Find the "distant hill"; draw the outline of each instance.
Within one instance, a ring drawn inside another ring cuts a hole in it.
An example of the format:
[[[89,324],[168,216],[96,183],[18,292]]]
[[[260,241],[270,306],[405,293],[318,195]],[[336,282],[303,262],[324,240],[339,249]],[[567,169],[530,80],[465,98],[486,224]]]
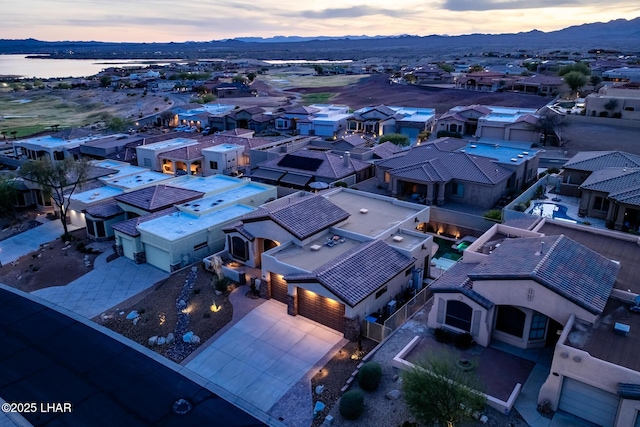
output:
[[[248,37],[205,42],[163,43],[128,43],[68,41],[46,42],[33,39],[17,40],[0,40],[0,54],[48,54],[54,57],[102,59],[127,58],[179,58],[183,59],[216,58],[303,59],[362,59],[372,57],[416,58],[449,54],[477,53],[495,51],[524,50],[529,51],[557,49],[583,51],[591,49],[617,50],[627,53],[636,53],[640,51],[640,17],[631,20],[619,19],[604,23],[592,23],[569,27],[558,31],[544,32],[536,30],[513,34],[473,34],[457,36],[434,35],[424,36],[413,36],[405,35],[392,37],[376,36],[314,37],[280,36],[269,38]]]

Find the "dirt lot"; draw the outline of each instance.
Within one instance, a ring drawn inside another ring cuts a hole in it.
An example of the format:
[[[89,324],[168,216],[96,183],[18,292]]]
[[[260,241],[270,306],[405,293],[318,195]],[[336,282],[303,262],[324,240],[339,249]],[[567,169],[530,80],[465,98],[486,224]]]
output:
[[[67,284],[90,271],[93,267],[93,263],[98,253],[87,254],[78,250],[77,245],[81,242],[87,244],[85,228],[71,232],[74,239],[70,244],[68,249],[62,250],[66,245],[59,239],[41,246],[40,250],[19,259],[11,264],[3,265],[0,269],[0,282],[27,292],[31,292],[40,289],[53,286],[62,286]],[[91,263],[89,267],[85,266],[84,259],[87,255]]]

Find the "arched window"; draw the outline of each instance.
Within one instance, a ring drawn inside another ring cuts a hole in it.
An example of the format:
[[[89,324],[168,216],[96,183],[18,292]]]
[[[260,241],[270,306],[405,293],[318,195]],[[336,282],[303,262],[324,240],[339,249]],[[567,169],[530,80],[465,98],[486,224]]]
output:
[[[503,332],[516,337],[522,338],[523,334],[526,317],[526,314],[521,310],[512,306],[500,306],[498,310],[495,329],[501,332]]]
[[[231,255],[235,258],[245,261],[248,259],[248,243],[241,238],[237,236],[233,236],[230,240],[230,249]]]
[[[465,331],[470,332],[471,328],[472,312],[472,308],[466,304],[462,302],[454,300],[447,301],[445,322],[446,324]]]

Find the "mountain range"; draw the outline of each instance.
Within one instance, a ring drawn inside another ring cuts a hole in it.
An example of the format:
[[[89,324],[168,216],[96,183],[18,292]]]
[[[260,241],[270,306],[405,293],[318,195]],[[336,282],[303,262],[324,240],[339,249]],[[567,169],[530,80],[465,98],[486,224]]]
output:
[[[496,51],[501,52],[516,50],[529,52],[554,49],[582,51],[596,49],[622,52],[626,54],[640,53],[640,17],[631,20],[619,19],[603,23],[590,23],[548,32],[535,30],[513,34],[472,34],[456,36],[437,35],[419,36],[412,35],[392,36],[355,36],[333,37],[323,36],[313,37],[279,36],[270,38],[248,37],[203,42],[163,43],[123,43],[88,41],[65,41],[49,42],[32,39],[12,40],[0,38],[0,54],[45,54],[54,57],[103,59],[146,58],[150,59],[173,58],[191,59],[206,58],[230,58],[291,59],[351,59],[355,60],[373,57],[411,58],[448,54],[457,55]]]

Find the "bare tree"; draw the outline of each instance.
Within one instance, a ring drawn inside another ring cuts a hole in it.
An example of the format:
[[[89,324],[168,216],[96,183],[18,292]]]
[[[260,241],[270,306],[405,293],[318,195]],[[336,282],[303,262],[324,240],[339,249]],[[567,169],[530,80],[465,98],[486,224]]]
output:
[[[57,161],[52,161],[45,157],[38,160],[27,162],[21,166],[20,173],[24,178],[37,183],[41,188],[44,193],[45,197],[52,199],[56,206],[64,229],[64,236],[68,236],[67,218],[71,195],[84,184],[87,178],[89,167],[88,161],[84,159],[77,161],[71,158],[67,158]]]

